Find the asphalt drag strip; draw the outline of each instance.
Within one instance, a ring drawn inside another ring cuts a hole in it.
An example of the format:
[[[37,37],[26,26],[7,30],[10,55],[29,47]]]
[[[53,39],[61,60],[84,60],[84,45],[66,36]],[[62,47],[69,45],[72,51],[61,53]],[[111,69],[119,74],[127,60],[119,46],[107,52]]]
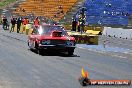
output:
[[[122,55],[127,58],[122,58],[114,56],[110,56],[114,54],[110,52],[100,53],[100,51],[96,52],[97,51],[89,48],[90,47],[85,48],[83,45],[84,48],[78,48],[78,44],[76,49],[75,50],[74,56],[69,57],[64,54],[59,54],[55,53],[44,56],[39,55],[29,50],[26,42],[27,40],[27,36],[20,34],[14,33],[10,33],[7,31],[0,30],[0,87],[3,88],[81,88],[83,87],[79,84],[78,79],[81,75],[81,69],[83,66],[87,72],[88,70],[89,74],[89,78],[92,79],[132,79],[132,68],[131,70],[132,64],[131,55],[122,54]],[[85,88],[131,88],[131,86],[89,86]]]

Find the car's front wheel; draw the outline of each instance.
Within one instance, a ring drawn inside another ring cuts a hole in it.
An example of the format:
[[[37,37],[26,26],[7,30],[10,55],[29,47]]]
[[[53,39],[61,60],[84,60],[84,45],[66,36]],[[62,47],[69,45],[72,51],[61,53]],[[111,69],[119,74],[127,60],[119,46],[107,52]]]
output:
[[[46,51],[42,49],[38,49],[37,52],[39,55],[46,55]]]
[[[69,56],[72,56],[74,54],[74,50],[69,50],[68,53]]]
[[[30,50],[32,50],[30,42],[28,40],[28,46]]]
[[[44,54],[42,53],[44,52],[40,49],[37,49],[37,53],[40,55]]]

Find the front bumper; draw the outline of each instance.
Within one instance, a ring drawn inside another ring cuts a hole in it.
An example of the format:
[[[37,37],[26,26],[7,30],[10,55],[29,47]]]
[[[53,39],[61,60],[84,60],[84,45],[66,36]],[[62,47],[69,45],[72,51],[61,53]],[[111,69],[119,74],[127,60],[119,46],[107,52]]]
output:
[[[55,50],[59,51],[57,50],[62,51],[66,51],[73,50],[77,47],[75,46],[73,46],[61,45],[62,44],[58,45],[45,45],[39,44],[39,49],[50,50]]]

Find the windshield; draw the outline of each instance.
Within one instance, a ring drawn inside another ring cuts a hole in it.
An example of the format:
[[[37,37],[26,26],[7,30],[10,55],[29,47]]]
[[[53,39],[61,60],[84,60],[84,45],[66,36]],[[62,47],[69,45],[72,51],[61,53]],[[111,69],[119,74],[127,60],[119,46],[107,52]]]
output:
[[[47,25],[43,25],[45,26],[40,26],[38,30],[39,32],[39,34],[44,35],[51,35],[52,31],[61,31],[62,33],[62,35],[67,35],[67,33],[62,26],[55,26]]]

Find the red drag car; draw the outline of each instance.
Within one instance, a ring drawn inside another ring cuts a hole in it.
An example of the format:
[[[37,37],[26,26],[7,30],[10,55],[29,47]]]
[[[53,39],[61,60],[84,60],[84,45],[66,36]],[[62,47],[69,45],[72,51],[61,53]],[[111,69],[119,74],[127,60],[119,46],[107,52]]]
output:
[[[40,54],[44,54],[44,51],[53,51],[57,52],[55,51],[64,52],[68,52],[68,55],[73,55],[75,47],[76,41],[75,43],[75,39],[74,37],[70,37],[64,29],[63,26],[55,25],[51,25],[43,24],[45,25],[41,25],[37,28],[34,27],[33,30],[32,34],[28,36],[28,45],[31,50],[35,50]]]

